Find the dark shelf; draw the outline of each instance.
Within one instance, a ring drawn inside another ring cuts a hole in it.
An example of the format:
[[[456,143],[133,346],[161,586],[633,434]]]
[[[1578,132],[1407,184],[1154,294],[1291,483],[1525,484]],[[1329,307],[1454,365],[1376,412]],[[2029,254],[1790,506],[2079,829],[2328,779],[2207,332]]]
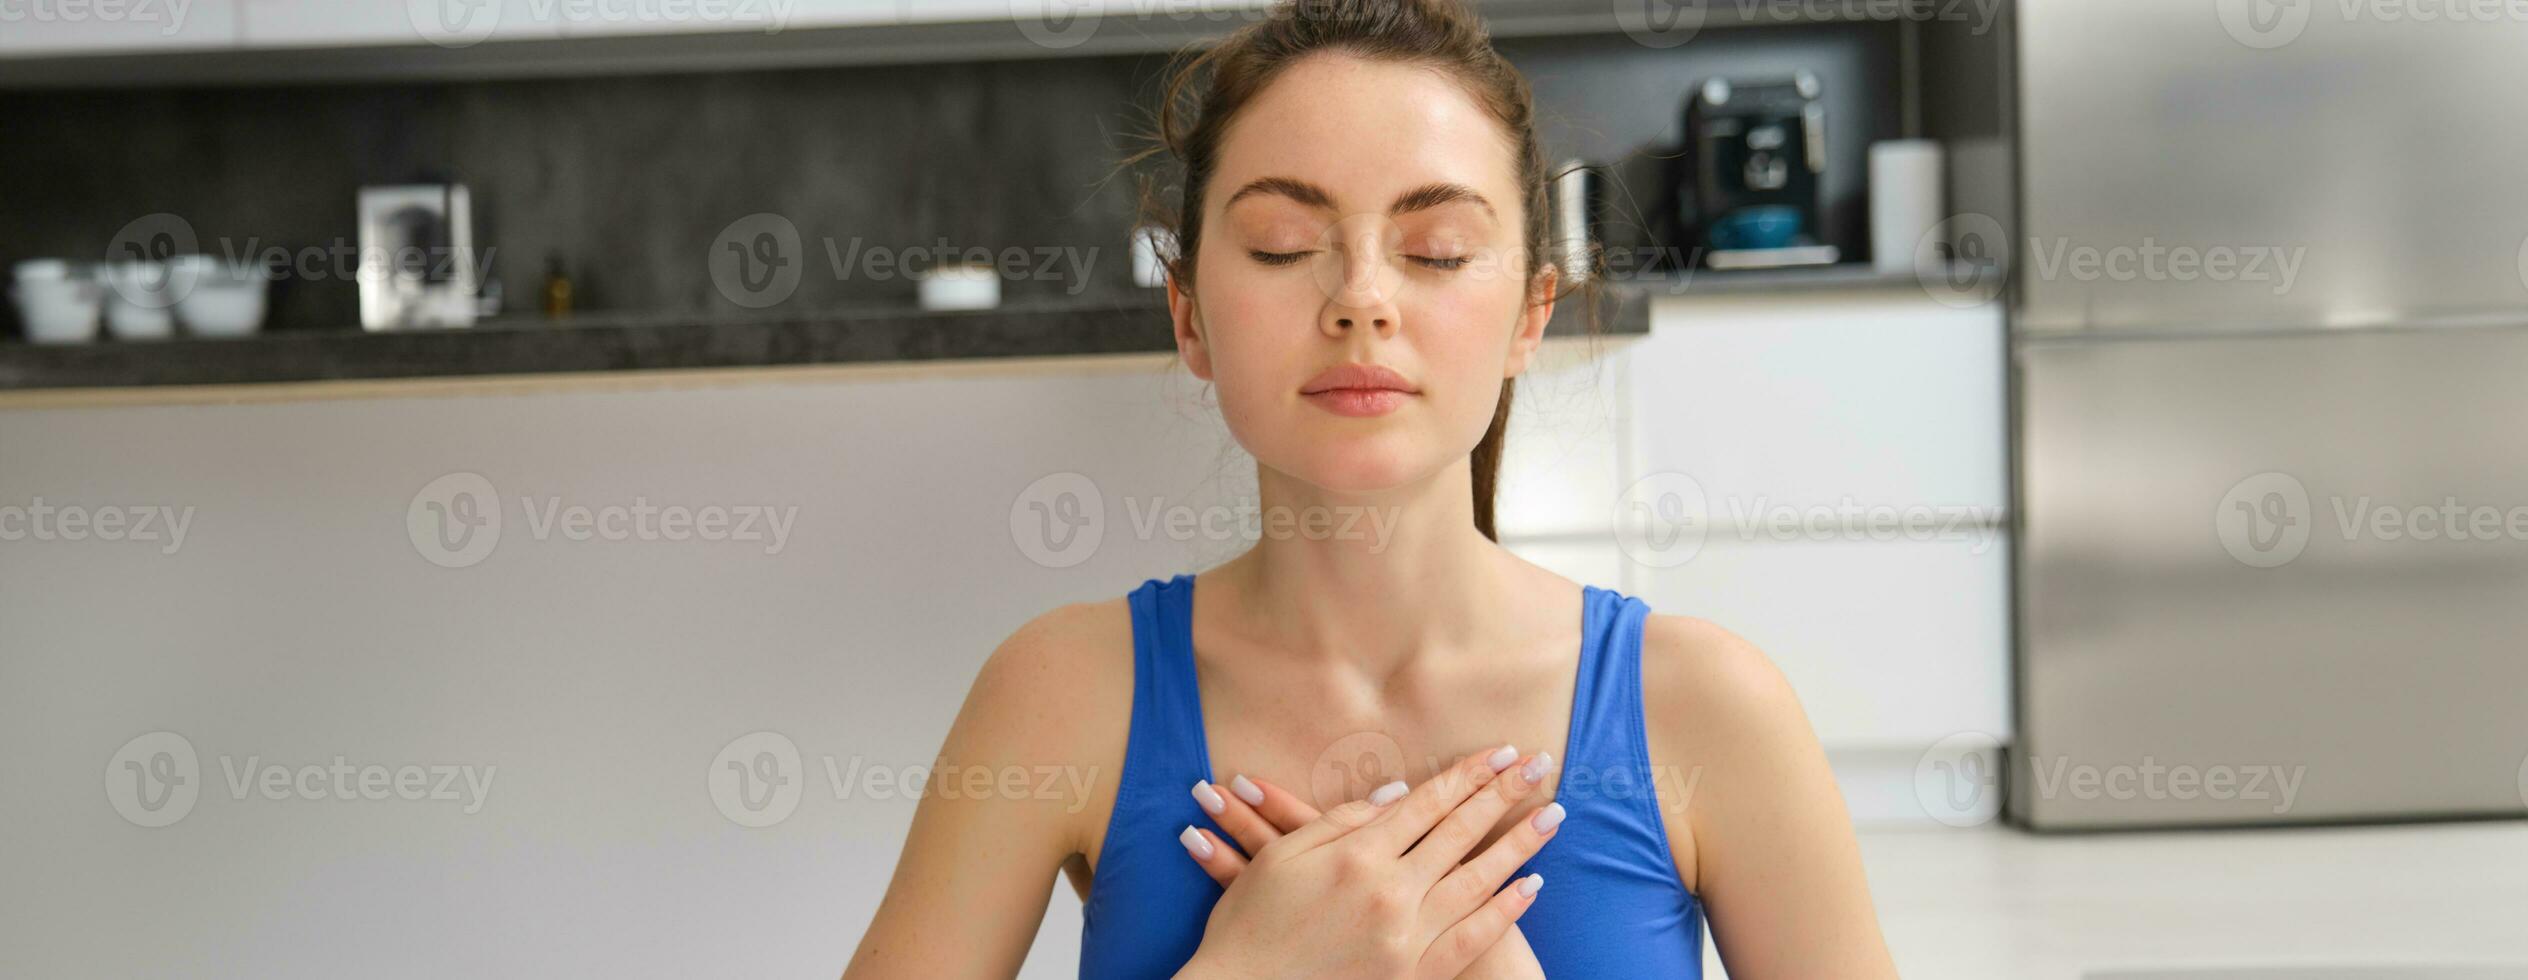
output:
[[[373,379],[443,378],[840,364],[865,364],[1173,352],[1164,302],[1154,297],[1014,306],[982,311],[862,310],[761,317],[700,319],[693,316],[588,314],[558,324],[536,319],[491,320],[469,329],[372,333],[353,330],[283,331],[236,339],[185,339],[155,342],[100,341],[73,345],[0,344],[0,390],[157,387]],[[1602,301],[1601,335],[1636,335],[1648,332],[1648,301],[1637,289],[1617,288]],[[1548,335],[1565,336],[1582,332],[1576,302],[1560,308]]]

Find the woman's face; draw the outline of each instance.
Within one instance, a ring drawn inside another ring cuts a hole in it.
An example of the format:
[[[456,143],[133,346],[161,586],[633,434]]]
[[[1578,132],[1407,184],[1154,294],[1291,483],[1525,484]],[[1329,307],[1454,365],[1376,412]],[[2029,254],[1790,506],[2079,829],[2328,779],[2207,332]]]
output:
[[[1224,134],[1207,194],[1191,297],[1170,289],[1180,351],[1196,376],[1212,381],[1228,428],[1260,464],[1334,492],[1373,492],[1423,479],[1466,457],[1487,429],[1504,381],[1522,371],[1550,313],[1550,304],[1529,305],[1522,207],[1511,144],[1502,126],[1456,83],[1433,69],[1327,53],[1293,64],[1245,108]]]

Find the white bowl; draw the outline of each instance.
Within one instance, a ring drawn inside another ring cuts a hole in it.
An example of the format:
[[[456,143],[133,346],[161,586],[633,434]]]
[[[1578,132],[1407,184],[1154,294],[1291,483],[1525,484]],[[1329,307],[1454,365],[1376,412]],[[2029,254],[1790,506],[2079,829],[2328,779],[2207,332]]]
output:
[[[160,262],[129,261],[107,266],[102,270],[106,285],[104,320],[109,332],[119,340],[158,340],[174,336],[175,326],[169,268]]]
[[[976,264],[957,264],[941,266],[915,273],[918,284],[918,304],[921,309],[937,311],[990,309],[999,306],[1001,281],[997,271],[992,266]]]
[[[94,281],[75,279],[34,279],[17,283],[10,291],[30,341],[43,344],[72,344],[92,342],[97,335],[103,300],[103,287]]]
[[[266,313],[268,281],[265,271],[259,267],[226,265],[204,257],[179,256],[171,267],[170,285],[176,315],[190,334],[202,337],[242,337],[259,331]]]
[[[15,280],[20,282],[33,281],[55,281],[72,278],[73,267],[68,261],[55,258],[21,260],[13,268]]]

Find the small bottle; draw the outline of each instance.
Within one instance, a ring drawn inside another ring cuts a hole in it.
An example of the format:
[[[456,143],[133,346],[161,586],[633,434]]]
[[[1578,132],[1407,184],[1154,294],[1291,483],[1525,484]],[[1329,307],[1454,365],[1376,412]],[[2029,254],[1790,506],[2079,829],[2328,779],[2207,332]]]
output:
[[[544,311],[548,319],[561,319],[570,316],[573,306],[573,284],[565,272],[562,260],[558,253],[550,253],[547,258],[544,291]]]

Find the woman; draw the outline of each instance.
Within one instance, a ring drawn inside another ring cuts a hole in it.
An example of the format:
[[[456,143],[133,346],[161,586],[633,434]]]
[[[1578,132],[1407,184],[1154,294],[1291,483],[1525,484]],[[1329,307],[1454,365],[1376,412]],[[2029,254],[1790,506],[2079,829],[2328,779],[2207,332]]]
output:
[[[1550,319],[1557,277],[1544,254],[1546,181],[1527,88],[1462,4],[1446,0],[1298,0],[1183,65],[1162,108],[1159,134],[1184,168],[1168,294],[1178,350],[1192,374],[1213,384],[1229,431],[1255,457],[1262,513],[1301,527],[1381,526],[1382,534],[1272,534],[1216,569],[1146,583],[1127,597],[1057,609],[1022,627],[987,662],[944,744],[943,764],[1061,766],[1102,775],[1088,799],[925,797],[888,892],[846,976],[1010,977],[1022,963],[1059,867],[1084,897],[1083,976],[1697,977],[1704,915],[1736,980],[1892,977],[1842,800],[1793,692],[1761,653],[1721,628],[1567,580],[1514,556],[1493,540],[1492,495],[1513,388]],[[1407,769],[1357,802],[1323,798],[1310,788],[1365,744],[1396,758],[1459,761]]]

